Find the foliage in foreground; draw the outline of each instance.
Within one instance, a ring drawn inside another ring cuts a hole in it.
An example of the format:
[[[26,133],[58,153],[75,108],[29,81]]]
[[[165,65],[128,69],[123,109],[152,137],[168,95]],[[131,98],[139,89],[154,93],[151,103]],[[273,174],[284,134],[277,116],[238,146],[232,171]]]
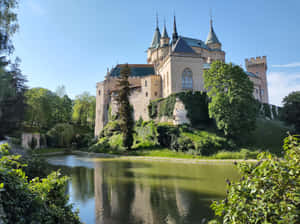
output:
[[[224,62],[216,61],[211,64],[211,68],[204,72],[204,79],[205,87],[208,91],[207,93],[211,100],[209,103],[209,114],[211,118],[215,119],[218,128],[223,131],[225,135],[237,139],[242,135],[247,134],[255,129],[255,122],[257,111],[255,101],[253,95],[253,84],[243,70],[239,66],[235,66],[231,64],[225,64]]]
[[[0,207],[2,207],[5,213],[3,223],[45,223],[49,224],[64,223],[80,223],[78,213],[73,211],[72,205],[68,204],[68,198],[66,195],[67,177],[61,177],[60,172],[53,172],[46,178],[39,179],[38,177],[31,180],[30,181],[22,169],[27,165],[20,162],[20,156],[13,156],[9,154],[9,146],[5,144],[0,146],[0,157],[3,156],[0,160],[0,189],[1,187],[0,196]]]
[[[296,91],[291,93],[283,99],[282,119],[288,124],[290,125],[294,125],[297,132],[298,133],[300,133],[300,91]]]
[[[260,161],[256,164],[246,163],[242,163],[238,165],[242,178],[239,182],[233,183],[228,182],[228,190],[226,198],[223,200],[212,204],[215,214],[221,218],[221,223],[230,224],[274,223],[283,224],[287,223],[291,224],[295,223],[299,223],[300,219],[299,215],[300,213],[300,139],[295,136],[290,136],[285,139],[284,145],[285,155],[283,160],[266,153],[259,154]],[[219,223],[217,220],[211,223]]]

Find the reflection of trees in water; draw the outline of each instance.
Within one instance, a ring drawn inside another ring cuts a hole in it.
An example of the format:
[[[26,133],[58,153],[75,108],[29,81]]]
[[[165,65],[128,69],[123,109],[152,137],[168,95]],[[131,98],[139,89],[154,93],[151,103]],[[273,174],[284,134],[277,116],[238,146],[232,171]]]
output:
[[[94,197],[94,171],[95,170],[84,167],[73,167],[70,174],[71,178],[72,189],[74,193],[74,198],[79,201],[84,202],[88,200],[89,199]]]
[[[113,177],[117,177],[121,176],[129,178],[133,177],[133,172],[126,172],[125,168],[130,168],[130,164],[118,163],[112,163],[95,163],[95,180],[96,184],[95,191],[95,199],[96,221],[97,224],[102,224],[132,223],[136,223],[132,218],[131,209],[134,196],[135,187],[133,182],[121,182],[119,183],[114,181]]]
[[[104,162],[95,164],[95,200],[96,224],[124,224],[128,223],[132,224],[143,223],[147,224],[154,223],[200,223],[203,217],[211,217],[212,213],[209,207],[211,202],[205,199],[199,203],[200,199],[210,197],[213,195],[202,195],[195,191],[189,191],[180,189],[177,185],[178,178],[174,177],[167,177],[171,182],[166,186],[158,179],[159,173],[156,175],[150,175],[145,178],[140,177],[130,170],[133,164],[129,162]],[[149,177],[155,179],[155,185],[149,184]]]

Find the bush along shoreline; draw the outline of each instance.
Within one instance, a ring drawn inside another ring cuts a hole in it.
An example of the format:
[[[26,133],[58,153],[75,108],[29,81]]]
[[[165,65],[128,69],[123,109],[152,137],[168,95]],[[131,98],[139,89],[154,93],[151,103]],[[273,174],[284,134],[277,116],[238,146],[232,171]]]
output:
[[[218,218],[208,223],[211,224],[229,224],[234,223],[239,224],[250,223],[283,223],[299,223],[300,219],[300,199],[299,195],[300,187],[300,140],[299,136],[289,136],[284,141],[284,158],[281,159],[268,153],[260,153],[258,163],[241,163],[237,164],[239,170],[242,178],[236,182],[227,181],[227,194],[224,200],[214,202],[211,206]]]
[[[69,203],[66,191],[68,177],[62,176],[59,171],[53,172],[49,174],[44,168],[45,162],[38,158],[32,158],[22,157],[19,155],[11,155],[9,144],[2,144],[0,147],[0,207],[3,213],[1,216],[0,222],[7,223],[47,223],[51,224],[60,223],[81,223],[78,215],[78,211],[73,212],[73,206]]]
[[[156,123],[153,121],[144,121],[140,120],[136,122],[135,129],[133,149],[132,151],[126,151],[122,145],[122,135],[118,121],[114,120],[109,122],[102,131],[99,136],[97,142],[86,149],[82,149],[82,151],[97,153],[101,153],[131,156],[144,156],[159,157],[182,158],[213,159],[255,159],[260,152],[260,150],[254,150],[237,145],[233,140],[223,137],[213,126],[204,128],[206,130],[201,130],[193,128],[187,125],[176,126],[168,123]]]

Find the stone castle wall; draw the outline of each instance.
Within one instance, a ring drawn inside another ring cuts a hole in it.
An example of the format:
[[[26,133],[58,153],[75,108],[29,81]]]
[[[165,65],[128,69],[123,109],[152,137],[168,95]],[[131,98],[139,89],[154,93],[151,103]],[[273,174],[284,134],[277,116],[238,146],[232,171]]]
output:
[[[266,70],[267,72],[267,65],[266,56],[262,56],[264,57],[259,57],[247,59],[245,59],[245,64],[247,71],[252,73],[258,76],[260,78],[258,79],[251,77],[250,76],[250,80],[253,81],[255,89],[254,96],[258,97],[259,100],[264,103],[269,103],[268,88]],[[257,88],[258,92],[255,92]]]
[[[150,101],[161,97],[161,77],[158,75],[152,75],[144,77],[130,77],[129,80],[130,84],[134,87],[131,91],[131,94],[129,98],[130,103],[133,107],[134,113],[134,119],[137,120],[141,118],[144,120],[149,120],[148,111],[148,106]],[[109,108],[110,106],[112,115],[115,115],[117,113],[118,107],[115,97],[114,92],[116,90],[117,78],[111,78],[97,84],[96,110],[95,136],[99,135],[100,132],[109,120]]]

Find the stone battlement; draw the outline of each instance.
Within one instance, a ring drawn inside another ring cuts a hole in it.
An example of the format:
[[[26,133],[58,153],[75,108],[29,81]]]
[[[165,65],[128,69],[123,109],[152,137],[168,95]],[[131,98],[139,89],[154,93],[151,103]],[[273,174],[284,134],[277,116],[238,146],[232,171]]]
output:
[[[260,57],[255,57],[257,58],[252,57],[249,59],[245,59],[245,63],[246,67],[253,65],[264,64],[266,65],[267,64],[266,57],[267,56],[264,56]]]

